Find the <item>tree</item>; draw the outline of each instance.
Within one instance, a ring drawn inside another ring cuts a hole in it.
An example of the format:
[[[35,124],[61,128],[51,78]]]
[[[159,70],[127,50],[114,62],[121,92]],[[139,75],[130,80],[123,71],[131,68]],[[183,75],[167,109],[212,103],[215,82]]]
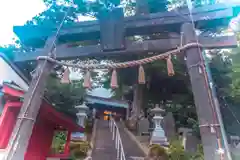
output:
[[[240,122],[238,117],[240,116],[239,103],[240,105],[239,96],[239,84],[240,79],[239,68],[240,52],[240,48],[236,48],[236,49],[231,50],[230,54],[228,54],[231,61],[231,69],[232,71],[228,73],[228,78],[232,80],[229,82],[231,83],[225,82],[229,84],[227,88],[223,89],[221,89],[221,93],[219,93],[219,98],[221,105],[221,109],[224,123],[226,130],[229,135],[239,135],[240,133],[239,126]]]
[[[86,93],[86,92],[82,85],[83,81],[81,80],[73,81],[72,83],[68,84],[63,84],[61,83],[59,78],[54,75],[51,75],[48,80],[45,95],[54,105],[54,106],[57,110],[62,112],[71,117],[75,119],[77,118],[76,115],[77,111],[75,108],[75,106],[81,104]]]

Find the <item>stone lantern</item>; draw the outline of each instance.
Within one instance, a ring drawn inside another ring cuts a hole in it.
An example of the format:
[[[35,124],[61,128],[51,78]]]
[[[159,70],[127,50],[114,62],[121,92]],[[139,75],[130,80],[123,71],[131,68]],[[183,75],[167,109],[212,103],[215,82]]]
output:
[[[168,144],[167,139],[165,135],[165,131],[163,129],[161,125],[161,123],[163,119],[162,114],[165,110],[159,107],[159,105],[157,104],[154,109],[151,110],[151,113],[155,116],[153,117],[154,125],[154,129],[152,133],[150,144],[158,144],[162,146],[167,146]]]
[[[87,116],[87,112],[89,108],[88,108],[85,103],[84,101],[82,105],[75,106],[75,107],[78,111],[76,115],[77,115],[78,119],[78,124],[83,127],[85,127],[84,121],[85,123],[85,119]]]

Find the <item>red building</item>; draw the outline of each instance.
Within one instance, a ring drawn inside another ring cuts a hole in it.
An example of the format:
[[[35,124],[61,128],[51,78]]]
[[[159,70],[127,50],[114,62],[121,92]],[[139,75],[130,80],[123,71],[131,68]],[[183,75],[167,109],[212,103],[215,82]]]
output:
[[[39,114],[35,123],[25,156],[25,160],[44,160],[51,159],[51,156],[55,160],[63,158],[69,157],[70,153],[69,150],[69,146],[72,132],[83,132],[83,128],[78,125],[70,118],[55,110],[51,104],[45,100],[43,100]],[[7,58],[0,54],[0,66],[5,70],[1,74],[0,80],[1,84],[0,113],[1,113],[0,120],[0,159],[4,157],[9,146],[10,138],[21,108],[22,104],[21,100],[26,90],[27,83],[25,79],[17,69]],[[51,146],[55,131],[61,131],[59,130],[67,131],[67,138],[66,143],[64,149],[64,153],[57,155],[51,154]],[[7,80],[9,82],[3,82]]]

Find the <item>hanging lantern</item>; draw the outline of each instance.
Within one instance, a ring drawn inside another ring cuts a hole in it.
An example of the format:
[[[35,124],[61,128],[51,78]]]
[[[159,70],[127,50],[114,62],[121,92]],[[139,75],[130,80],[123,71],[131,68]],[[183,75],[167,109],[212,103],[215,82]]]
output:
[[[111,82],[111,88],[114,89],[118,88],[119,86],[118,87],[117,73],[115,68],[112,73]]]
[[[142,65],[139,66],[138,75],[138,83],[141,84],[145,84],[146,82],[145,78],[145,74],[144,69]]]
[[[61,80],[61,83],[69,84],[70,82],[70,77],[69,79],[70,73],[70,72],[69,68],[66,68],[63,74],[63,76]]]
[[[87,71],[84,78],[83,87],[86,88],[91,88],[91,74],[89,70],[87,70]]]
[[[168,74],[169,76],[173,76],[175,74],[172,61],[171,59],[171,55],[169,55],[167,59],[167,68]]]

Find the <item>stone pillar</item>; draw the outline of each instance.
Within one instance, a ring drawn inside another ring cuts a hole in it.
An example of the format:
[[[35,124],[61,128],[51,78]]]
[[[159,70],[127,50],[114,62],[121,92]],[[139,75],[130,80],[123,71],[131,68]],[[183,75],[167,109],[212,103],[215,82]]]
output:
[[[209,77],[205,67],[204,56],[201,50],[197,47],[191,47],[185,51],[186,57],[186,62],[191,83],[196,109],[198,117],[199,124],[201,137],[204,153],[204,160],[220,160],[221,158],[224,160],[232,160],[229,150],[225,135],[224,130],[221,124],[219,112],[218,111],[219,109],[217,105],[217,99],[213,95],[212,87],[209,83]],[[181,28],[183,35],[183,44],[193,43],[197,41],[197,36],[194,28],[191,23],[184,23]],[[223,149],[226,153],[221,153]],[[212,116],[216,114],[216,117]]]
[[[78,118],[78,124],[83,127],[85,127],[84,121],[85,123],[85,119],[87,116],[87,112],[88,108],[84,102],[82,105],[75,106],[75,107],[78,111],[78,113],[76,114]]]
[[[179,128],[178,131],[179,134],[182,133],[182,144],[184,148],[185,150],[186,148],[186,144],[188,132],[189,133],[193,132],[192,131],[192,129],[186,128]]]
[[[150,111],[154,114],[153,120],[155,125],[153,132],[152,133],[152,134],[150,142],[150,144],[158,144],[162,146],[167,146],[168,144],[167,139],[165,135],[165,131],[163,129],[161,125],[161,120],[162,122],[163,118],[161,114],[165,111],[163,109],[158,106],[160,105],[156,105],[156,107]]]
[[[46,60],[40,60],[35,71],[27,93],[24,96],[23,104],[20,111],[18,118],[12,133],[8,146],[4,160],[24,160],[24,156],[27,150],[30,138],[31,138],[33,128],[37,119],[42,102],[42,99],[44,95],[45,87],[47,83],[47,79],[53,68],[54,68],[55,64],[50,61]],[[54,48],[53,41],[56,45],[57,44],[56,37],[49,37],[45,44],[45,46],[41,54],[43,55],[47,55],[53,58],[56,57],[54,50],[55,46]]]

